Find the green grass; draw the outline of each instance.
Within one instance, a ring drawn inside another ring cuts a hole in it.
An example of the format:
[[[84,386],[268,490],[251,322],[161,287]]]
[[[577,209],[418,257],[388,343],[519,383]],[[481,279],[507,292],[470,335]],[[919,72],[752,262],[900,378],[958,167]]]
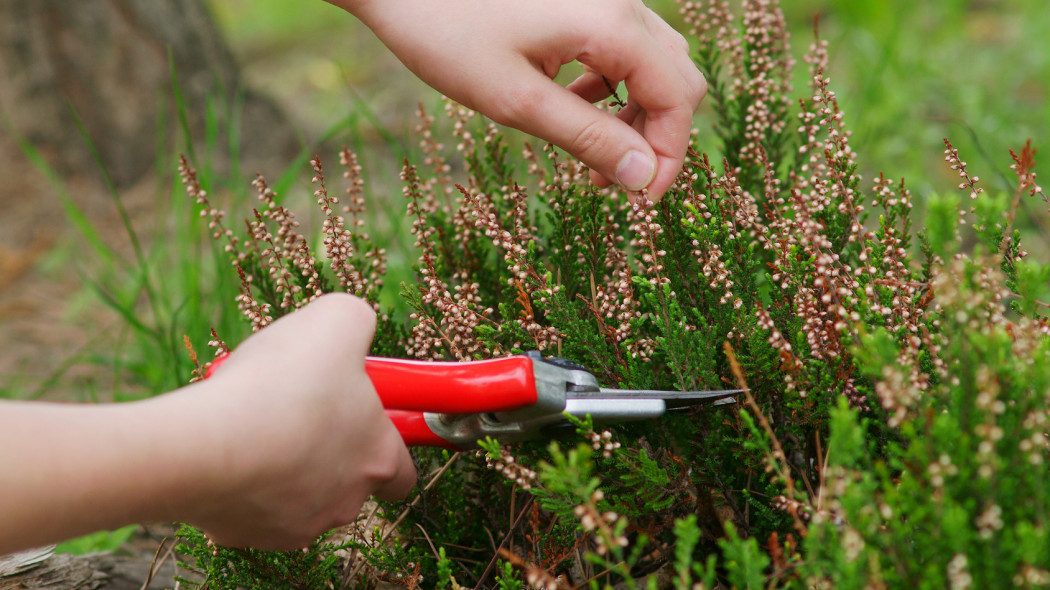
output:
[[[64,553],[80,555],[103,552],[110,552],[115,551],[124,545],[132,536],[137,529],[139,525],[132,525],[112,531],[100,531],[61,543],[55,549],[56,553]]]
[[[137,227],[125,209],[123,195],[109,180],[104,167],[96,156],[99,171],[122,223],[118,229],[132,245],[128,253],[114,247],[113,228],[98,227],[81,209],[61,178],[29,143],[21,142],[23,153],[48,180],[59,197],[66,217],[78,234],[78,252],[68,254],[64,261],[79,275],[86,291],[124,321],[114,339],[106,339],[105,347],[91,342],[82,352],[67,360],[53,376],[34,386],[20,386],[17,392],[4,392],[12,397],[45,397],[71,364],[84,361],[110,370],[116,387],[111,391],[97,391],[89,381],[75,397],[87,401],[120,401],[172,390],[188,382],[191,368],[183,343],[183,334],[191,334],[196,342],[205,342],[211,325],[237,336],[246,330],[230,309],[229,303],[236,293],[236,285],[225,270],[228,263],[217,247],[206,239],[206,223],[197,216],[175,174],[177,140],[165,139],[165,148],[158,151],[156,168],[167,172],[158,180],[153,223]],[[210,117],[204,145],[214,145],[212,139],[219,136],[214,117]],[[82,140],[95,152],[87,134],[82,132]],[[218,179],[209,178],[220,189]]]
[[[77,236],[75,248],[60,257],[81,278],[85,293],[75,296],[105,306],[123,321],[114,338],[107,338],[104,346],[94,341],[64,363],[52,375],[37,384],[11,375],[0,389],[0,397],[20,399],[47,397],[53,387],[61,385],[67,368],[78,363],[90,363],[112,376],[112,391],[91,381],[79,384],[74,398],[83,401],[125,401],[173,390],[188,383],[192,366],[183,338],[189,336],[203,362],[212,357],[206,345],[212,327],[234,346],[248,335],[249,329],[234,304],[239,282],[221,242],[213,240],[197,205],[189,199],[176,171],[180,151],[189,158],[212,204],[231,213],[224,222],[236,232],[243,234],[243,222],[257,202],[255,192],[238,166],[237,132],[219,128],[218,120],[238,120],[237,113],[215,113],[213,103],[208,106],[203,137],[191,143],[187,124],[181,125],[181,134],[171,138],[158,134],[157,179],[152,219],[133,222],[125,210],[124,196],[109,180],[101,160],[96,163],[122,224],[117,228],[99,227],[80,207],[63,179],[28,141],[20,143],[25,156],[50,182]],[[281,200],[299,213],[306,229],[321,227],[313,198],[308,161],[315,153],[322,153],[332,191],[341,191],[341,170],[332,147],[344,142],[359,153],[362,163],[372,169],[384,169],[395,182],[401,161],[413,151],[383,126],[365,104],[361,104],[334,122],[283,169],[263,171]],[[400,203],[379,197],[370,210],[369,231],[384,244],[397,244],[400,236]],[[394,253],[391,280],[396,282],[383,299],[387,305],[400,306],[396,280],[411,280],[410,263]],[[129,253],[114,247],[113,231],[123,232],[131,245]],[[176,79],[174,100],[181,121],[185,121],[187,106],[180,96]],[[381,136],[386,157],[381,160],[370,142],[373,134]],[[235,163],[223,173],[213,167],[213,161],[227,158]],[[94,151],[87,133],[80,138]],[[219,142],[222,136],[229,136],[229,146]],[[374,198],[374,183],[365,186]],[[409,251],[408,243],[395,250]]]

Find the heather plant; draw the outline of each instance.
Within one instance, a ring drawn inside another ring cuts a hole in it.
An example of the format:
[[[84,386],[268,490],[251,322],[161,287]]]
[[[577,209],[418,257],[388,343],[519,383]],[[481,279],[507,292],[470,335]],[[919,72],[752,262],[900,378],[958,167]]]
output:
[[[415,281],[399,285],[407,315],[384,305],[387,252],[366,234],[362,171],[349,149],[340,154],[346,194],[336,195],[319,157],[310,162],[322,224],[316,239],[307,236],[262,176],[254,182],[260,201],[239,233],[228,227],[187,160],[180,167],[187,188],[230,255],[242,289],[235,303],[255,331],[330,290],[353,292],[371,302],[381,317],[373,354],[431,360],[473,360],[536,350],[582,363],[609,387],[671,389],[746,388],[736,403],[671,412],[658,421],[607,427],[581,420],[564,440],[503,446],[484,440],[478,453],[416,450],[423,482],[406,505],[375,505],[355,524],[326,537],[303,553],[232,552],[210,546],[198,530],[185,529],[183,542],[210,586],[371,587],[381,581],[411,587],[539,588],[614,587],[1032,587],[1049,585],[1047,439],[1050,267],[1028,261],[1014,226],[1021,199],[1048,199],[1036,183],[1031,145],[1013,154],[1016,188],[1012,195],[990,196],[946,139],[945,163],[961,180],[962,198],[932,198],[924,228],[913,228],[913,196],[904,180],[884,175],[862,180],[844,115],[827,78],[828,47],[817,38],[804,58],[810,70],[802,99],[792,102],[791,59],[783,16],[775,1],[747,0],[738,19],[725,2],[682,3],[683,18],[700,44],[696,60],[707,76],[722,157],[712,157],[694,146],[676,183],[659,203],[588,185],[585,168],[553,147],[525,146],[519,158],[498,128],[456,104],[445,106],[458,159],[436,140],[442,126],[420,107],[420,158],[402,167],[403,193],[416,254]],[[213,333],[211,343],[221,353],[229,346]]]

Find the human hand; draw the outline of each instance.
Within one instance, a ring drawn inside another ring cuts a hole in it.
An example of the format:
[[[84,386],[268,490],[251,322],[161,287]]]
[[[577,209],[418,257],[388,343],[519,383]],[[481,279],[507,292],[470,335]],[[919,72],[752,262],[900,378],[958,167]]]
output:
[[[364,359],[375,328],[375,315],[364,301],[345,295],[327,295],[246,340],[211,379],[148,400],[118,404],[59,404],[0,400],[0,462],[11,485],[0,485],[0,554],[139,522],[189,522],[202,528],[219,544],[266,549],[302,548],[326,529],[353,521],[369,494],[392,500],[405,496],[415,481],[415,467],[397,430],[387,417],[364,369]]]
[[[363,301],[346,295],[327,295],[251,337],[235,350],[209,380],[202,384],[211,403],[208,411],[224,430],[220,448],[213,451],[225,462],[225,476],[214,497],[194,502],[193,512],[185,519],[203,529],[217,544],[274,549],[291,549],[305,546],[323,531],[355,520],[364,501],[372,494],[389,501],[405,496],[415,482],[415,467],[397,430],[387,418],[363,365],[375,328],[375,315]]]
[[[672,185],[684,162],[693,114],[706,92],[706,82],[689,57],[687,41],[638,0],[359,0],[328,0],[356,15],[422,80],[449,97],[495,120],[546,140],[570,152],[590,167],[592,180],[601,186],[614,182],[633,192],[647,187],[650,199],[658,199]],[[624,81],[629,95],[628,105],[615,116],[588,104],[604,99],[618,82]],[[562,65],[577,60],[588,70],[565,89],[551,80]]]

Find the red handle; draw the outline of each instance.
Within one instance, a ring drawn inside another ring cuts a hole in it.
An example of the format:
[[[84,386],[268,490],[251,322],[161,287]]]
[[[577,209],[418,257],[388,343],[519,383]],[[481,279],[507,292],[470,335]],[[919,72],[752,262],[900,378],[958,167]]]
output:
[[[497,359],[469,362],[440,362],[418,361],[373,357],[366,357],[366,370],[390,418],[401,433],[406,445],[435,447],[459,450],[455,445],[433,433],[424,419],[423,412],[458,414],[509,411],[526,407],[537,402],[537,396],[532,360],[524,355]],[[205,374],[205,378],[211,377],[228,356],[222,355],[213,360]]]
[[[203,375],[205,379],[207,379],[214,375],[215,371],[225,362],[228,357],[228,353],[225,353],[218,356],[214,359],[208,365]]]
[[[452,450],[461,450],[456,446],[433,432],[426,422],[422,412],[387,409],[386,413],[401,435],[406,446],[446,448]]]
[[[404,360],[374,357],[366,357],[366,370],[386,408],[439,413],[459,414],[508,411],[523,408],[536,403],[537,396],[532,360],[524,355],[504,358],[469,362],[437,362]]]

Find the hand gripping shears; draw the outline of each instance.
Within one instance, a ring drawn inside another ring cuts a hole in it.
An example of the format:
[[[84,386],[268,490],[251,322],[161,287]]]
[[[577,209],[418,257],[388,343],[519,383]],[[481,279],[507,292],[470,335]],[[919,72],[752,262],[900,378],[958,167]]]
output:
[[[555,357],[545,358],[538,352],[531,351],[525,354],[489,360],[462,362],[417,361],[366,356],[365,368],[389,417],[398,429],[407,445],[466,450],[477,447],[477,441],[490,437],[505,443],[547,437],[568,424],[565,413],[582,418],[589,415],[595,423],[641,420],[658,417],[670,409],[682,408],[710,398],[717,404],[733,403],[731,396],[744,390],[688,391],[684,392],[601,388],[593,374],[574,362]],[[221,356],[213,361],[206,376],[210,376],[226,357]]]

